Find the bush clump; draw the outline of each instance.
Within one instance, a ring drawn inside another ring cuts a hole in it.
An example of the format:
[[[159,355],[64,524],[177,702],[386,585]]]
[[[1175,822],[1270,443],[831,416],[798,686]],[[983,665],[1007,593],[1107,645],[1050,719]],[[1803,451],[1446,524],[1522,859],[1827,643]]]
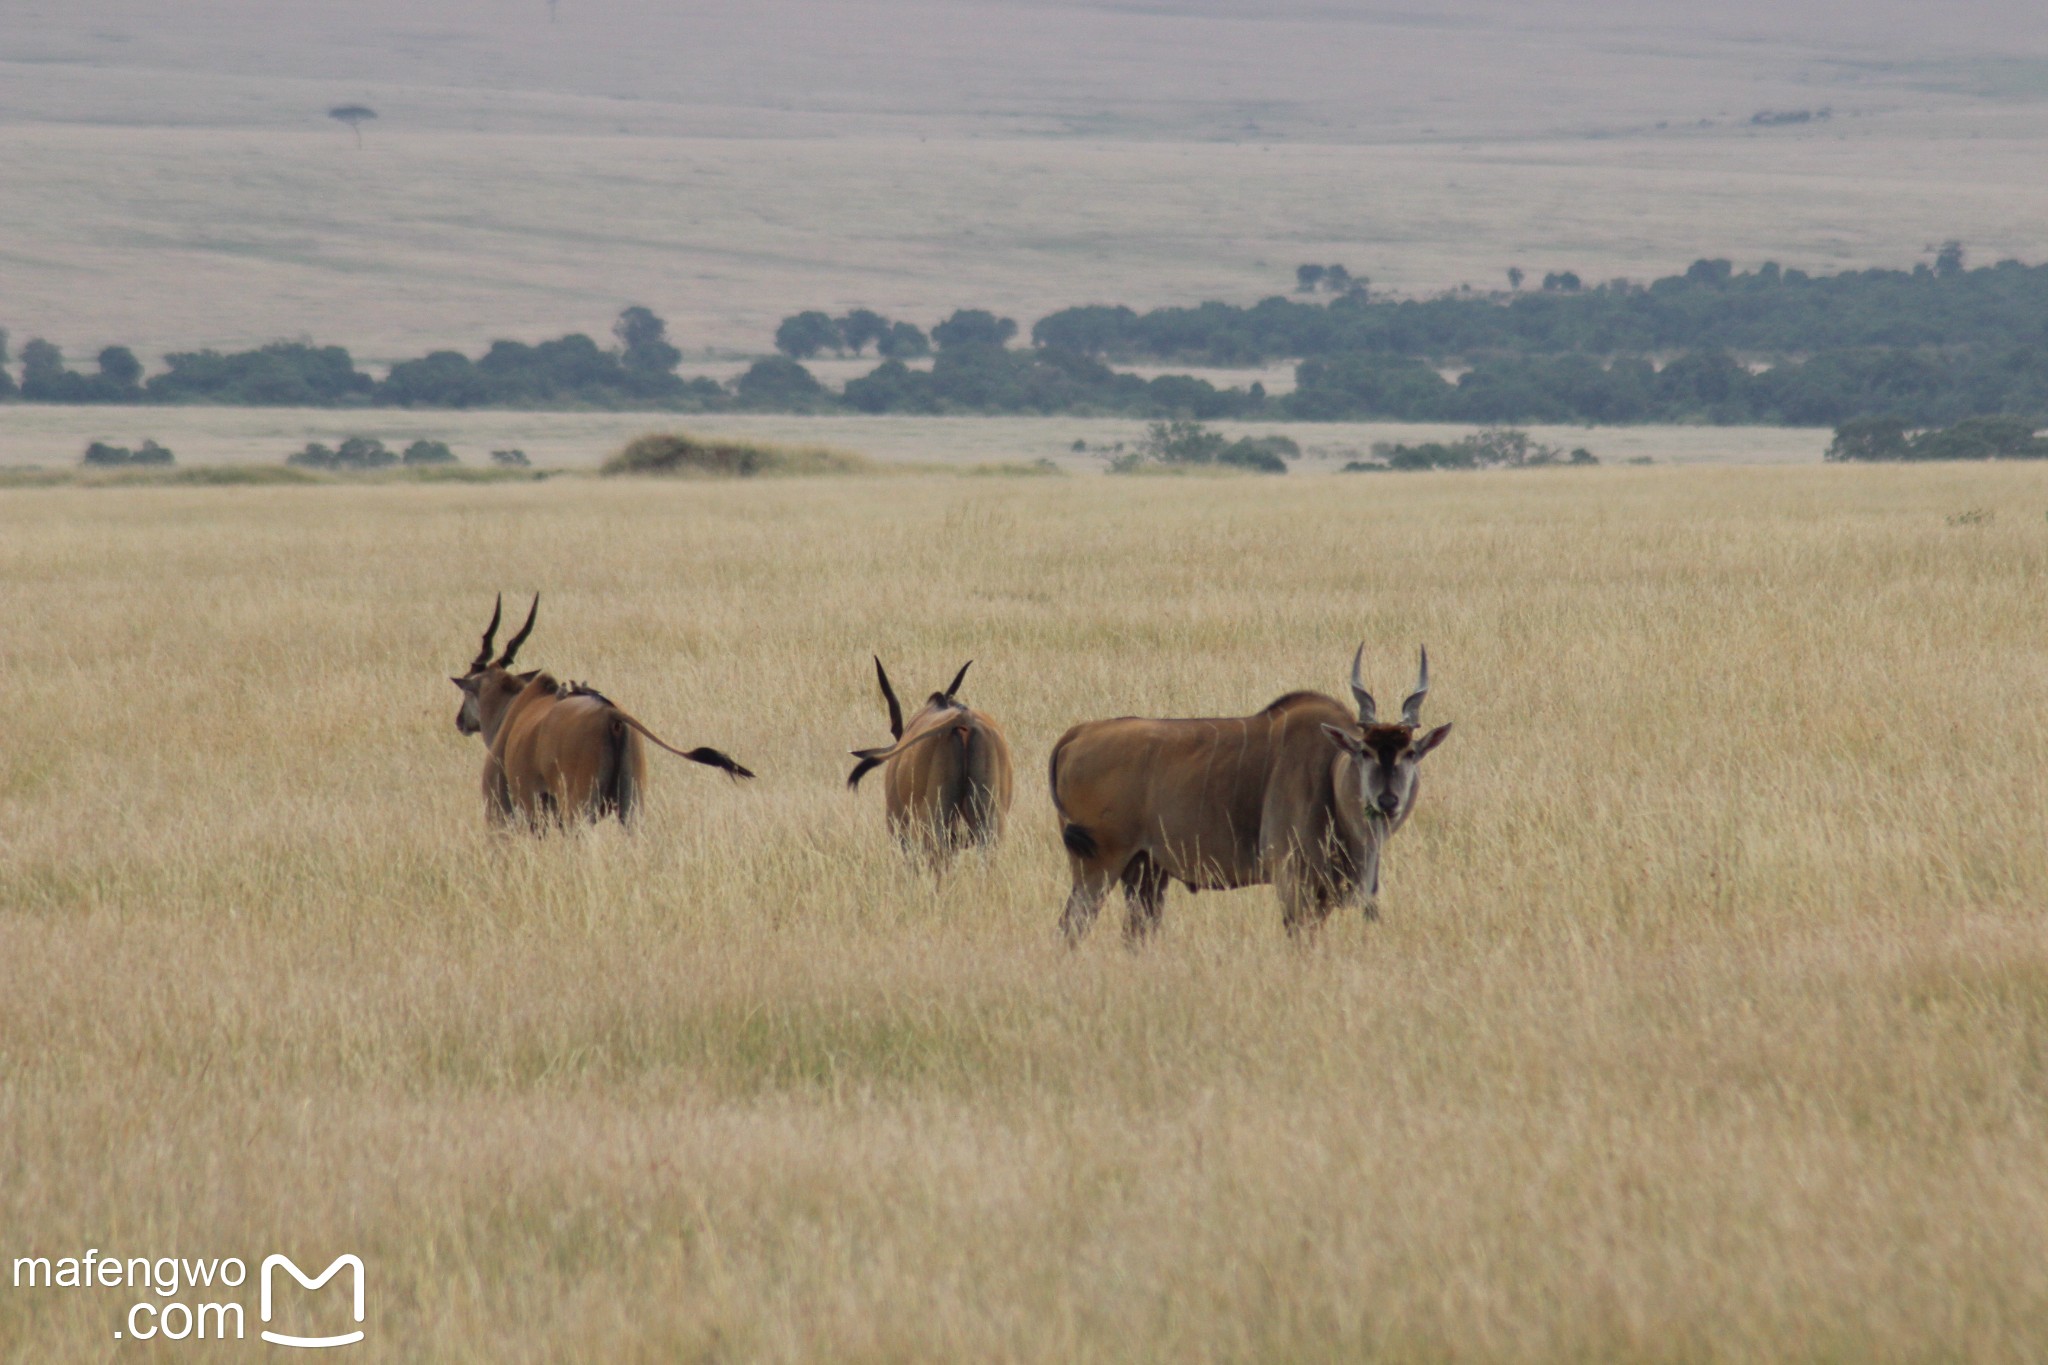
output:
[[[417,439],[407,446],[401,458],[403,464],[408,466],[451,465],[459,462],[449,446],[444,442],[422,439]]]
[[[145,439],[138,448],[132,449],[95,441],[88,446],[82,458],[83,464],[94,467],[170,466],[175,463],[174,452],[152,439]]]
[[[1372,446],[1373,460],[1348,462],[1341,472],[1368,472],[1386,470],[1518,468],[1566,465],[1598,465],[1598,459],[1584,446],[1569,451],[1534,440],[1527,432],[1510,428],[1487,428],[1450,442],[1428,442],[1412,445],[1380,442]]]
[[[517,448],[492,450],[489,455],[494,466],[509,468],[530,468],[530,461],[523,449]]]
[[[749,477],[769,475],[812,475],[871,472],[873,465],[864,457],[823,447],[795,447],[729,440],[701,439],[680,433],[652,433],[634,439],[606,461],[599,471],[605,475],[691,475],[715,477]]]
[[[352,435],[334,449],[317,442],[310,442],[302,449],[287,457],[287,465],[323,470],[354,472],[385,468],[398,463],[401,457],[392,452],[378,439]]]
[[[1196,420],[1180,420],[1153,422],[1132,449],[1112,454],[1108,462],[1109,473],[1134,473],[1149,467],[1227,466],[1265,473],[1287,473],[1286,460],[1300,457],[1299,444],[1284,436],[1243,437],[1233,441]]]

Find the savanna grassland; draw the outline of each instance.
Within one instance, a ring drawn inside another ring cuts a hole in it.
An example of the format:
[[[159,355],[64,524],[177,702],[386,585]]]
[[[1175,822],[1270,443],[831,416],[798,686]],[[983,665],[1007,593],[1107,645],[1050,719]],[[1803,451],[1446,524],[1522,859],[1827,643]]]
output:
[[[2042,707],[2048,472],[1973,467],[1632,468],[1367,477],[974,480],[936,474],[734,484],[560,480],[523,485],[11,489],[0,497],[0,1231],[5,1254],[364,1257],[370,1358],[457,1360],[2031,1360],[2048,1350],[2048,711]],[[1457,724],[1389,858],[1381,924],[1342,917],[1309,947],[1286,942],[1267,891],[1172,896],[1157,946],[1131,954],[1108,921],[1075,953],[1055,941],[1065,867],[1038,773],[1058,732],[1087,716],[1242,713],[1295,686],[1337,690],[1358,639],[1376,689],[1397,696],[1426,640],[1436,669],[1427,714]],[[453,687],[497,591],[544,594],[525,662],[596,683],[677,744],[715,743],[762,773],[743,787],[681,762],[657,767],[645,825],[531,842],[488,838]],[[907,867],[885,840],[878,794],[845,792],[846,750],[886,736],[870,652],[913,694],[976,659],[963,694],[1005,722],[1024,774],[1009,842],[941,880]],[[0,1290],[0,1355],[23,1362],[147,1353],[113,1339],[133,1290]]]

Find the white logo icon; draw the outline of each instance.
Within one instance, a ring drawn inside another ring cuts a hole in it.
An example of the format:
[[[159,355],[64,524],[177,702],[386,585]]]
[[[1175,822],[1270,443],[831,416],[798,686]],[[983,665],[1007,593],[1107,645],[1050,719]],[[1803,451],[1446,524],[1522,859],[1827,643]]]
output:
[[[272,1318],[272,1270],[281,1266],[306,1290],[317,1291],[345,1267],[354,1271],[353,1302],[353,1320],[360,1325],[365,1317],[363,1262],[351,1253],[338,1257],[315,1278],[308,1278],[289,1257],[273,1253],[263,1261],[261,1268],[260,1319],[267,1324]],[[264,1330],[259,1334],[264,1341],[283,1346],[314,1348],[342,1346],[362,1340],[365,1333],[359,1328],[352,1332],[336,1336],[302,1337]]]

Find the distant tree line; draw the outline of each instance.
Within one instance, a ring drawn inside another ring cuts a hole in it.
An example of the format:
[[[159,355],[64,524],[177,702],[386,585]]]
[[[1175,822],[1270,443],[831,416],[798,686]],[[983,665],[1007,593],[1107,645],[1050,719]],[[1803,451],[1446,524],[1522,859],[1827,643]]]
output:
[[[1124,306],[1088,305],[1057,311],[1033,325],[1033,342],[1111,360],[1237,366],[1356,353],[1469,360],[1496,354],[1586,354],[1608,356],[1716,349],[1777,357],[1846,348],[2033,345],[2048,342],[2048,267],[2010,261],[1965,270],[1961,244],[1949,242],[1931,266],[1814,276],[1769,264],[1737,274],[1726,259],[1701,259],[1683,272],[1644,285],[1621,280],[1585,288],[1575,271],[1549,271],[1541,293],[1487,294],[1459,291],[1425,299],[1398,299],[1358,291],[1323,304],[1276,295],[1248,306],[1216,302],[1138,312]]]
[[[608,346],[579,333],[535,344],[500,339],[477,358],[449,349],[395,364],[381,380],[357,368],[345,348],[282,342],[243,352],[173,352],[154,376],[122,345],[99,351],[92,370],[71,370],[57,347],[41,339],[22,347],[18,385],[0,332],[0,399],[72,403],[211,403],[237,405],[660,409],[674,411],[1093,414],[1163,419],[1385,419],[1470,422],[1686,422],[1830,425],[1881,417],[1917,431],[1983,415],[2048,413],[2048,268],[2011,261],[1969,270],[1960,243],[1945,243],[1932,266],[1814,276],[1769,265],[1743,274],[1714,259],[1645,286],[1616,282],[1586,288],[1571,271],[1549,271],[1540,292],[1454,293],[1417,301],[1380,297],[1338,265],[1296,270],[1298,287],[1334,292],[1326,302],[1274,297],[1246,307],[1218,302],[1141,313],[1119,306],[1072,307],[1040,320],[1020,347],[1016,321],[982,309],[960,309],[927,331],[869,310],[800,312],[782,320],[773,354],[728,382],[677,374],[682,357],[658,316],[638,305],[620,313]],[[1112,367],[1119,360],[1241,365],[1296,360],[1294,392],[1270,396],[1259,383],[1230,388],[1190,375],[1143,376]],[[872,345],[880,363],[834,392],[801,362],[821,354],[861,355]]]
[[[607,349],[582,333],[532,345],[500,339],[476,360],[456,351],[439,351],[394,365],[382,381],[358,369],[346,348],[283,341],[242,352],[197,351],[166,354],[164,371],[144,380],[143,367],[127,347],[113,346],[98,353],[95,373],[71,370],[58,347],[40,339],[23,346],[21,383],[0,385],[0,397],[59,403],[200,403],[238,406],[558,407],[714,407],[730,403],[734,394],[714,380],[677,376],[681,353],[667,341],[665,323],[648,309],[636,306],[623,310],[613,330],[618,345]],[[0,374],[5,374],[4,333],[0,333]]]
[[[1682,354],[1660,367],[1641,357],[1606,361],[1586,355],[1500,357],[1481,361],[1452,380],[1423,360],[1358,354],[1305,362],[1297,368],[1297,389],[1282,400],[1290,415],[1305,420],[1382,417],[1408,420],[1612,424],[1663,422],[1829,426],[1860,416],[1890,416],[1913,425],[1944,424],[1977,414],[2048,412],[2048,346],[2017,345],[1999,349],[1912,350],[1897,348],[1829,351],[1756,369],[1717,349]]]

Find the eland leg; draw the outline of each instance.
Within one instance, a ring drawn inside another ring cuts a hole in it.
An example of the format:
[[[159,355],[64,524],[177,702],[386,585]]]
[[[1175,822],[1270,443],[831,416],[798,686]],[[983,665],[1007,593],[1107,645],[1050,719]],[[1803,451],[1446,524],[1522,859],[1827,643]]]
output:
[[[1300,942],[1312,941],[1331,913],[1336,899],[1331,889],[1310,877],[1289,877],[1280,884],[1284,928],[1291,939]]]
[[[1060,919],[1060,930],[1069,947],[1077,947],[1093,925],[1103,902],[1116,877],[1102,868],[1076,864],[1073,870],[1074,882]]]
[[[1139,853],[1127,864],[1121,876],[1126,902],[1124,938],[1127,947],[1140,948],[1158,928],[1162,920],[1168,880],[1164,871],[1146,853]]]

